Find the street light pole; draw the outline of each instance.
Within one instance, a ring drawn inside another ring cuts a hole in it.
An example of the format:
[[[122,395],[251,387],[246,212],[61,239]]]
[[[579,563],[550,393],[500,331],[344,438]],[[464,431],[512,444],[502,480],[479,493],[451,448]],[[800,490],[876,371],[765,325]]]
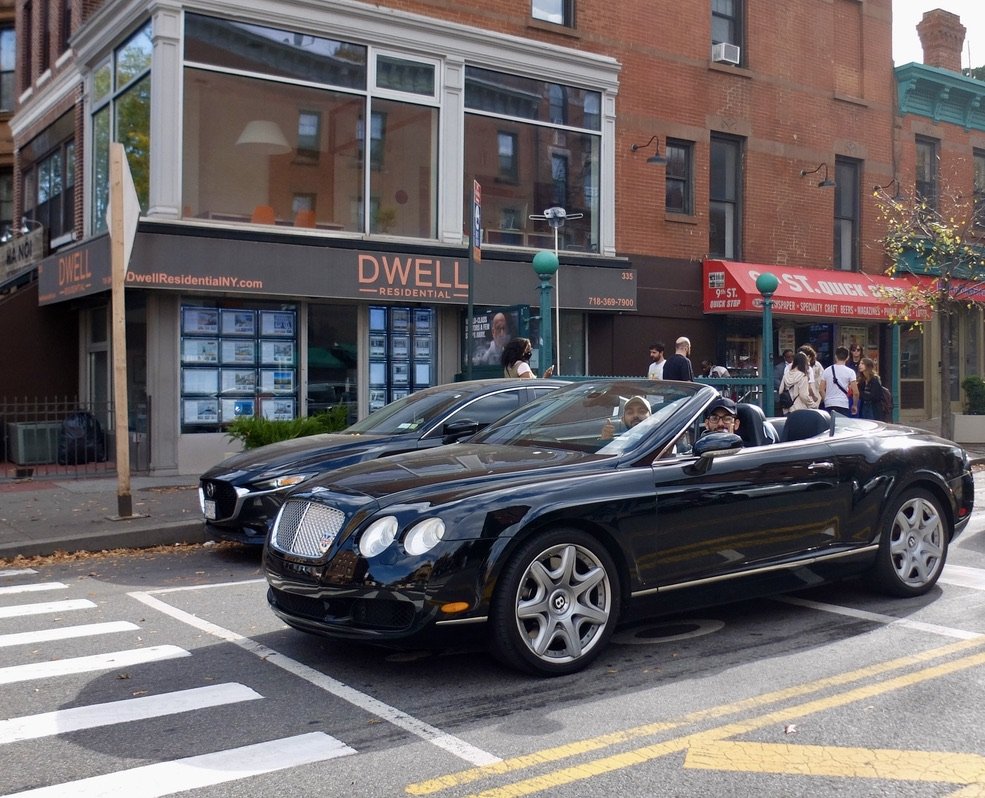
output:
[[[540,332],[541,340],[541,356],[549,359],[553,349],[553,344],[551,310],[551,296],[552,292],[551,279],[558,271],[559,265],[559,260],[556,254],[546,250],[542,250],[535,255],[532,262],[533,268],[539,279],[541,326]],[[541,372],[550,365],[542,362],[538,364]]]
[[[773,295],[778,288],[779,282],[776,276],[768,272],[759,275],[756,281],[756,287],[763,297],[763,328],[762,364],[761,373],[764,379],[763,394],[763,410],[766,416],[774,415],[773,369],[772,336],[772,315]]]
[[[563,207],[555,206],[544,210],[543,214],[532,214],[528,217],[532,220],[547,220],[554,233],[554,255],[559,265],[559,230],[564,226],[566,219],[578,219],[583,217],[583,213],[575,213],[569,214]],[[555,308],[555,324],[557,333],[558,349],[558,361],[555,365],[555,375],[560,374],[561,365],[560,328],[560,321],[559,317],[560,307],[559,272],[555,282],[556,299]],[[543,318],[544,312],[542,308],[541,313]]]

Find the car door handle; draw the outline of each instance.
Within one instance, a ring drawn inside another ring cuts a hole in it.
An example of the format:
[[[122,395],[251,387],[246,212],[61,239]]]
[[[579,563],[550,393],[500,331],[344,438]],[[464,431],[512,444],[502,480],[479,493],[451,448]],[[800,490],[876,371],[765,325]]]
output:
[[[825,473],[833,473],[835,470],[835,466],[833,462],[829,461],[825,461],[823,462],[813,462],[806,468],[809,472],[818,474]]]

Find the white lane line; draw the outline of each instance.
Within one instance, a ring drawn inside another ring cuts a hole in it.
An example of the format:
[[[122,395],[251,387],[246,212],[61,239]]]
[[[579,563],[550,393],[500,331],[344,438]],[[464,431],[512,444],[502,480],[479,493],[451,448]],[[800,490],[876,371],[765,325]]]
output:
[[[13,594],[61,589],[67,589],[68,586],[63,583],[55,582],[47,583],[33,583],[21,585],[15,585],[0,587],[0,596]]]
[[[303,679],[325,691],[410,733],[476,766],[498,763],[501,759],[466,742],[359,691],[315,669],[294,660],[249,638],[218,626],[172,606],[146,593],[136,592],[128,595],[167,615],[223,640],[233,643],[263,660]]]
[[[27,645],[53,641],[138,630],[140,627],[132,623],[119,621],[80,625],[20,633],[15,633],[0,635],[0,648],[21,645]]]
[[[981,633],[972,632],[964,630],[900,618],[893,616],[870,612],[862,610],[812,601],[792,596],[783,596],[776,599],[781,602],[809,608],[817,610],[892,626],[897,626],[947,637],[968,640],[983,637]]]
[[[261,699],[261,695],[239,683],[227,683],[155,695],[79,707],[0,721],[0,744],[16,742],[140,720],[153,718],[246,701]]]
[[[181,657],[190,656],[190,652],[175,646],[165,645],[81,657],[0,668],[0,684],[5,684],[131,666]]]
[[[951,585],[985,591],[985,570],[982,569],[948,564],[945,567],[939,582]]]
[[[96,604],[88,600],[78,599],[64,601],[17,605],[6,607],[0,607],[0,619],[61,612],[95,608]]]
[[[0,578],[6,578],[15,576],[35,574],[38,572],[34,569],[26,568],[24,569],[10,569],[0,570]]]
[[[20,798],[153,798],[229,782],[353,754],[355,750],[329,735],[319,732],[306,734],[209,754],[149,765],[52,786],[15,793]]]

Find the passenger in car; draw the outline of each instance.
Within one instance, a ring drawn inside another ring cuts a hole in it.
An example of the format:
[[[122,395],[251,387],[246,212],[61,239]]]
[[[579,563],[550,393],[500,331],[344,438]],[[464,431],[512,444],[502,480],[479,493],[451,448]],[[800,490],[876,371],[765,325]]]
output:
[[[624,404],[620,425],[620,430],[608,418],[603,426],[600,436],[601,440],[610,440],[619,434],[632,428],[651,416],[651,406],[647,399],[641,396],[632,396]]]

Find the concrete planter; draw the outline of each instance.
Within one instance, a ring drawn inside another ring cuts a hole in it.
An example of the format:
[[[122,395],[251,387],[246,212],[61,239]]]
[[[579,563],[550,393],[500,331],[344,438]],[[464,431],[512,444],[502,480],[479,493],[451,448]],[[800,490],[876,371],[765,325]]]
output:
[[[985,443],[985,415],[976,415],[954,414],[953,418],[954,428],[954,438],[955,442],[963,444],[976,444]]]

